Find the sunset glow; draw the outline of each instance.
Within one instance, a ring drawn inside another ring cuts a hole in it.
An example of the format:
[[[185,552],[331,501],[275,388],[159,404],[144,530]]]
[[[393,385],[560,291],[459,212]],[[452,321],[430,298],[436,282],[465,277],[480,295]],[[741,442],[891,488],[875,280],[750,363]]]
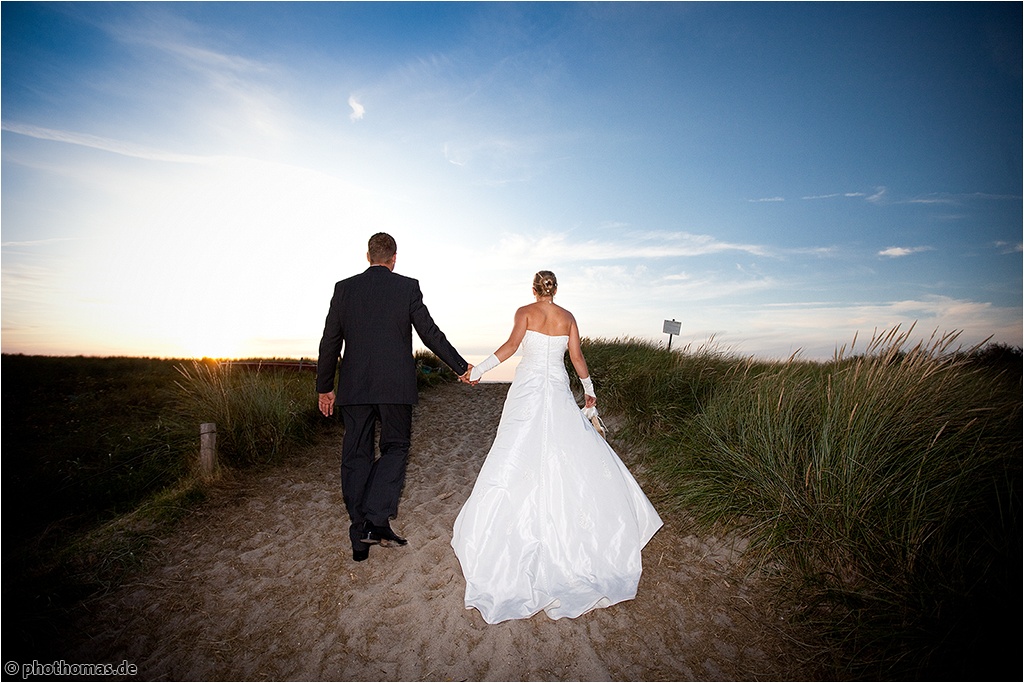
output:
[[[561,283],[557,300],[575,313],[584,336],[665,339],[662,320],[683,322],[674,347],[708,342],[748,355],[822,357],[876,330],[915,324],[922,336],[962,329],[962,342],[1022,342],[1021,41],[1019,4],[384,3],[128,3],[4,3],[2,7],[2,346],[5,353],[243,357],[314,357],[334,282],[365,269],[366,239],[381,229],[397,237],[399,272],[419,279],[434,319],[467,358],[483,358],[504,341],[537,269],[554,269]]]

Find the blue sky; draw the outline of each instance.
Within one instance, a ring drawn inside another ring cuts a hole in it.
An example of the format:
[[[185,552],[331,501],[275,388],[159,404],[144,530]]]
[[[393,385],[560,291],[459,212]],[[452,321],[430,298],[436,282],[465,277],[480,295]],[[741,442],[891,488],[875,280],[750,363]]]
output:
[[[584,336],[665,339],[661,321],[674,318],[683,324],[673,346],[707,344],[749,356],[822,358],[879,330],[914,325],[919,336],[958,331],[965,346],[988,338],[1019,346],[1022,327],[1022,57],[1020,3],[720,3],[172,3],[2,3],[2,351],[53,354],[314,357],[334,282],[364,269],[366,238],[383,229],[399,240],[398,272],[418,278],[435,319],[469,360],[480,359],[505,340],[516,307],[529,302],[533,272],[553,269],[561,280],[557,301],[574,312]]]

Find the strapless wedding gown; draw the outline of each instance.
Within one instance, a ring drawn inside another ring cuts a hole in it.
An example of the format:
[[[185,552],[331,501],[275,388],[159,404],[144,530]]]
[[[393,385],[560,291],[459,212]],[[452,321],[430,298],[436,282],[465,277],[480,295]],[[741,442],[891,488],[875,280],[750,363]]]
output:
[[[452,543],[466,579],[465,608],[477,608],[488,623],[530,617],[543,609],[550,618],[577,617],[593,609],[634,598],[642,569],[641,551],[663,522],[622,461],[582,414],[570,389],[564,362],[568,336],[550,336],[528,330],[520,348],[522,357],[509,390],[496,436],[470,496],[455,520]]]

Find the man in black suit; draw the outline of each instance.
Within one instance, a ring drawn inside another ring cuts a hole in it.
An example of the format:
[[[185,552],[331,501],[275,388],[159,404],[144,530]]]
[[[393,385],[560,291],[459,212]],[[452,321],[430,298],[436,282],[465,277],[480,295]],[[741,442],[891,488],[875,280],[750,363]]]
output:
[[[340,407],[345,428],[342,451],[341,474],[343,497],[351,521],[350,534],[355,562],[367,559],[371,543],[406,545],[406,540],[394,533],[388,521],[397,515],[398,501],[403,488],[411,434],[412,407],[418,400],[415,360],[412,351],[412,328],[427,347],[467,383],[470,367],[435,324],[423,302],[418,280],[394,274],[397,248],[394,238],[380,232],[369,239],[367,256],[370,266],[365,272],[336,283],[319,348],[317,383],[320,411],[330,418],[336,402]],[[380,457],[375,460],[374,447],[376,422],[380,421]],[[333,387],[343,344],[344,356],[340,362],[337,398]]]

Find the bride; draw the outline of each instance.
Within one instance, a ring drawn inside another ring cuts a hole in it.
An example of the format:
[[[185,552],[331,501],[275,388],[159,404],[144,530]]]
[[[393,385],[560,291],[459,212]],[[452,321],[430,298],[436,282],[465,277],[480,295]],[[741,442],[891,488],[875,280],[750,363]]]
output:
[[[470,496],[454,523],[452,544],[466,578],[465,608],[477,608],[488,623],[529,617],[543,610],[550,618],[577,617],[593,609],[634,598],[642,569],[641,551],[663,522],[621,460],[583,415],[571,391],[564,361],[566,349],[584,388],[586,408],[596,406],[596,395],[581,348],[579,331],[571,312],[553,303],[558,281],[550,271],[539,271],[533,280],[535,303],[517,309],[510,338],[484,361],[472,369],[471,383],[521,349],[522,356],[504,406],[496,436]]]

